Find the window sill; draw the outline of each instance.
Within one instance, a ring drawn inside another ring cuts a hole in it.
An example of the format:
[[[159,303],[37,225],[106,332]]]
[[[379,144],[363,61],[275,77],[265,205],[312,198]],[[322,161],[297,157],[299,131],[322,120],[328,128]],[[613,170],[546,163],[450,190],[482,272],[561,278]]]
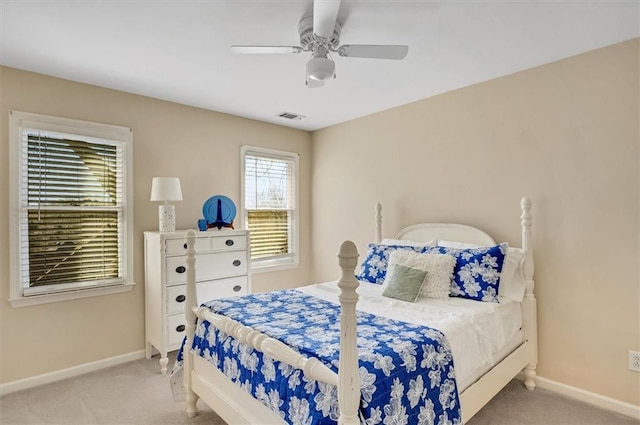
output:
[[[267,272],[271,272],[285,270],[298,268],[300,263],[296,262],[297,263],[291,263],[271,265],[260,265],[252,264],[251,271],[254,274],[262,273]]]
[[[10,298],[9,301],[14,308],[64,301],[91,297],[105,295],[127,292],[131,291],[135,285],[135,283],[127,283],[122,285],[112,286],[97,288],[87,289],[49,294],[40,295],[25,297]]]

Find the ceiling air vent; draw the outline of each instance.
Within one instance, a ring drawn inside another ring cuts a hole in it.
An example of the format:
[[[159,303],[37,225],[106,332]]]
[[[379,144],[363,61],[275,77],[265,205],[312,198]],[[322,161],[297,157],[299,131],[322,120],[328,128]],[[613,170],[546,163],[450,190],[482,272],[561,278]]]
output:
[[[290,112],[285,112],[287,111],[277,114],[278,118],[279,117],[292,120],[301,120],[301,119],[305,118],[305,116],[298,114]]]

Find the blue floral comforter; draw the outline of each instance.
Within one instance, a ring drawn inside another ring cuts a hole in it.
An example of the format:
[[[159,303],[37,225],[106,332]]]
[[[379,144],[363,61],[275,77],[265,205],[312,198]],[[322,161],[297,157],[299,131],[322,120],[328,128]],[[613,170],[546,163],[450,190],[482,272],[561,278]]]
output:
[[[451,350],[444,335],[436,329],[398,321],[358,311],[357,319],[359,366],[361,385],[361,423],[368,425],[382,424],[389,425],[423,424],[449,425],[462,423]],[[336,386],[307,379],[300,370],[274,360],[213,327],[206,320],[198,323],[192,349],[195,353],[211,362],[230,379],[290,424],[333,424],[337,422],[339,412]],[[339,319],[340,307],[334,303],[294,290],[284,290],[210,301],[206,306],[216,313],[229,317],[281,341],[308,356],[315,356],[336,372],[339,360],[340,328]],[[177,358],[181,362],[181,350]]]

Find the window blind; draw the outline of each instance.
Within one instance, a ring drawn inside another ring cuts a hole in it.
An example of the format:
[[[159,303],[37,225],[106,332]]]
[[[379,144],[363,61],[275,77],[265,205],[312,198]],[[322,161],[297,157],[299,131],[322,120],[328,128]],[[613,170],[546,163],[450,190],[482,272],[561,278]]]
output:
[[[103,285],[122,282],[123,268],[122,226],[123,204],[123,165],[124,148],[119,142],[81,140],[65,135],[43,134],[37,130],[23,129],[23,172],[22,185],[23,213],[21,218],[27,222],[21,229],[22,248],[28,250],[28,262],[22,262],[22,282],[26,282],[24,291],[25,295],[74,289],[80,286]]]
[[[249,151],[245,155],[245,175],[244,200],[247,213],[247,225],[250,232],[251,250],[251,258],[256,259],[268,257],[280,258],[294,255],[293,248],[293,220],[296,203],[295,194],[295,164],[293,159],[289,157]]]

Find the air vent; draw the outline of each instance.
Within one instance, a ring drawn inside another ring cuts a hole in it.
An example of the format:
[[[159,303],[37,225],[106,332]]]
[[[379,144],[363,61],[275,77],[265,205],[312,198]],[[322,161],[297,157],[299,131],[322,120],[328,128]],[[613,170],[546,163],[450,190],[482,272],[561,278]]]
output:
[[[277,114],[278,118],[279,117],[292,120],[301,120],[301,119],[305,118],[305,116],[298,114],[290,112],[285,112],[287,111]]]

